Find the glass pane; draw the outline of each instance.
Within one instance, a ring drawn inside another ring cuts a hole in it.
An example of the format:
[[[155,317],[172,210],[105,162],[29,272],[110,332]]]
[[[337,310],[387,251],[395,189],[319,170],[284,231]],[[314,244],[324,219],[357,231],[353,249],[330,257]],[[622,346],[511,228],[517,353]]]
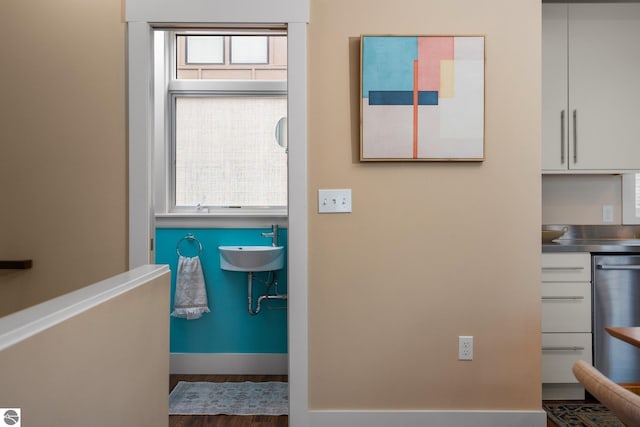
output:
[[[187,42],[186,49],[186,63],[191,64],[220,64],[224,63],[224,38],[221,36],[190,36],[186,38]]]
[[[264,64],[268,63],[268,51],[267,36],[233,36],[231,39],[231,63],[236,64]]]
[[[248,207],[287,206],[287,156],[285,150],[276,143],[274,134],[279,118],[286,116],[287,98],[249,97],[177,97],[175,107],[176,116],[175,187],[176,206],[243,206]]]
[[[177,79],[202,80],[264,80],[287,81],[287,35],[271,35],[267,36],[249,35],[187,36],[179,34],[176,38],[176,75]]]

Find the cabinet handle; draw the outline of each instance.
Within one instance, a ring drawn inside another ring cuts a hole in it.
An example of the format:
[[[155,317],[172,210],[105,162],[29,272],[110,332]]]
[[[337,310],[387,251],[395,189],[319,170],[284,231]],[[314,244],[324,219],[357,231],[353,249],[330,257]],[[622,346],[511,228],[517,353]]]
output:
[[[547,347],[542,347],[542,351],[584,351],[586,347],[576,346],[551,346]]]
[[[549,271],[579,271],[584,270],[584,267],[542,267],[542,272]]]
[[[561,113],[561,160],[561,164],[565,164],[565,138],[564,140],[565,132],[565,110],[562,110]]]
[[[577,110],[573,110],[573,158],[574,164],[577,163]]]
[[[583,300],[586,298],[583,296],[542,296],[542,300]]]
[[[605,270],[640,270],[640,265],[607,265],[600,264],[596,265],[597,270],[598,269]]]

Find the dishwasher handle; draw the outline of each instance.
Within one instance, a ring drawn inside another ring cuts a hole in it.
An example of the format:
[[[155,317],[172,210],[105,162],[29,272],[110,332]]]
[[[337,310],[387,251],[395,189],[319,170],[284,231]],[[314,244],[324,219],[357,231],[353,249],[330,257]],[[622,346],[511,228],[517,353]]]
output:
[[[602,270],[640,270],[640,265],[618,265],[612,264],[614,265],[602,264],[598,264],[597,263],[596,268]]]

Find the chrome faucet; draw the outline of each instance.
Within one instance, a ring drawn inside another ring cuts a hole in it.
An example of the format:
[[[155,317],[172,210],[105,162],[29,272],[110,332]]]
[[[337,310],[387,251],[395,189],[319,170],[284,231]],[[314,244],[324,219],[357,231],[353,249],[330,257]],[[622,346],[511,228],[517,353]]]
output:
[[[277,245],[278,247],[278,225],[274,224],[273,226],[272,224],[272,231],[270,232],[265,232],[261,233],[261,236],[267,238],[272,238],[272,246],[276,247]]]

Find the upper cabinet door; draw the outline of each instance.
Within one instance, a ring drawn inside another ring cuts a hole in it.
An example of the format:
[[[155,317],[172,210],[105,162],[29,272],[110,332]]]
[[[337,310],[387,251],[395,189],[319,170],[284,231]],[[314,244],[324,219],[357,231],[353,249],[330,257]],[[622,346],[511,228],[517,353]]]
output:
[[[640,66],[640,3],[578,4],[557,4],[543,3],[542,8],[542,166],[544,173],[620,173],[640,170],[640,81],[638,77]]]
[[[575,164],[571,158],[570,168],[575,169],[611,170],[640,169],[640,50],[640,4],[619,3],[615,4],[570,4],[569,9],[568,31],[569,37],[569,105],[572,123],[569,129],[570,144],[571,156],[576,158]]]
[[[550,171],[566,171],[568,167],[568,44],[567,33],[568,5],[543,3],[542,8],[542,169]]]

